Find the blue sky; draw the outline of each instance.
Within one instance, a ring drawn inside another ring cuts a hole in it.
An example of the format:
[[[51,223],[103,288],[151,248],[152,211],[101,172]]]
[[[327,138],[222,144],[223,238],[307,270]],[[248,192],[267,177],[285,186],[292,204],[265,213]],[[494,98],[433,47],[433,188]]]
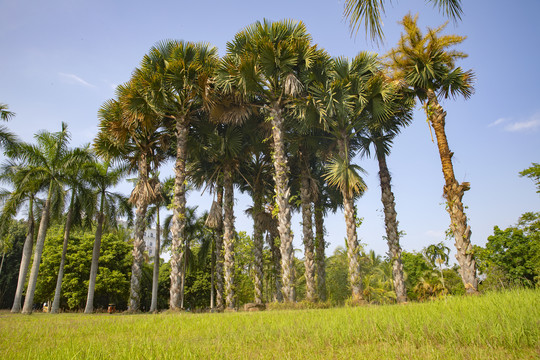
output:
[[[90,142],[97,131],[97,110],[104,101],[114,96],[114,87],[128,80],[132,71],[152,45],[163,39],[180,39],[207,42],[217,47],[223,56],[226,44],[242,28],[264,17],[271,20],[292,19],[304,21],[315,42],[334,56],[354,57],[362,49],[383,54],[397,42],[401,29],[397,23],[407,12],[418,13],[421,26],[437,27],[446,19],[423,0],[402,0],[387,4],[387,13],[383,19],[386,42],[380,47],[368,42],[362,30],[353,38],[343,17],[343,1],[331,0],[218,1],[58,0],[0,0],[0,103],[6,103],[18,115],[7,125],[25,141],[32,141],[34,133],[41,129],[58,132],[62,121],[68,123],[74,146]],[[500,0],[464,0],[464,15],[461,22],[448,24],[446,32],[469,37],[458,49],[470,55],[458,65],[476,72],[476,92],[470,100],[443,100],[447,115],[447,132],[458,181],[469,181],[472,189],[463,196],[473,233],[472,243],[483,245],[495,226],[505,227],[514,224],[521,213],[528,211],[540,211],[540,199],[531,180],[518,177],[518,172],[540,160],[540,79],[538,38],[540,34],[540,0],[527,0],[511,3]],[[443,179],[436,145],[431,142],[429,129],[422,111],[416,110],[413,124],[404,130],[395,143],[388,162],[393,179],[400,229],[407,232],[401,243],[405,250],[420,250],[427,245],[442,241],[449,222],[442,196]],[[369,190],[357,203],[359,215],[365,218],[359,233],[361,241],[381,255],[386,252],[383,217],[376,162],[370,159],[356,159],[368,172],[366,179]],[[328,216],[326,223],[330,254],[335,247],[344,245],[345,229],[343,213]],[[251,232],[251,221],[242,213],[251,203],[248,197],[238,194],[235,210],[237,229]],[[211,198],[206,194],[190,193],[188,206],[199,206],[200,211],[209,209]],[[296,249],[301,249],[300,217],[293,216]],[[131,189],[126,185],[122,188],[126,193]]]

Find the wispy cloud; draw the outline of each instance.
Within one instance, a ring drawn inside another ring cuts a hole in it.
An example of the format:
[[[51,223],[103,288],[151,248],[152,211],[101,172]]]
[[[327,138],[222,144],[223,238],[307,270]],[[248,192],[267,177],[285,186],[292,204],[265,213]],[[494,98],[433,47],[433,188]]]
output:
[[[445,236],[445,231],[441,230],[427,230],[424,234],[429,237],[441,239],[444,239],[446,235]]]
[[[500,118],[496,120],[488,125],[488,127],[491,127],[499,125],[507,121],[509,119],[504,118]]]
[[[60,76],[69,81],[73,83],[74,83],[88,87],[94,88],[95,86],[89,83],[83,79],[77,76],[77,75],[65,73],[59,73]]]
[[[507,132],[513,132],[532,131],[540,129],[540,112],[538,112],[533,115],[527,119],[516,121],[512,121],[512,119],[504,118],[500,118],[489,124],[488,127],[500,126],[504,125],[503,130]]]

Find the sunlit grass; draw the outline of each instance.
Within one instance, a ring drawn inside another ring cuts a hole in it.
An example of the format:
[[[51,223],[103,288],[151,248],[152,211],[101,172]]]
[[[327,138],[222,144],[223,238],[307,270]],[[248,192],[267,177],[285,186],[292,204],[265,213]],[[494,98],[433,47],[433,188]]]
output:
[[[475,297],[457,297],[423,304],[413,303],[401,306],[372,306],[356,308],[274,311],[255,313],[131,315],[35,314],[29,316],[0,313],[0,359],[283,359],[411,359],[536,359],[540,354],[540,290],[515,290],[502,293],[493,293]]]

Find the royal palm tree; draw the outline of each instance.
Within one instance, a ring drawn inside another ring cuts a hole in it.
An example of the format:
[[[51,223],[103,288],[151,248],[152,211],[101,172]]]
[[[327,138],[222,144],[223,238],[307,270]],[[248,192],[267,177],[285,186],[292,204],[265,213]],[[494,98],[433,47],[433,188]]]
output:
[[[365,122],[359,132],[362,154],[369,156],[372,145],[379,165],[379,175],[381,191],[381,198],[383,205],[386,234],[386,238],[389,248],[389,256],[392,264],[394,285],[396,294],[397,303],[407,302],[407,298],[399,238],[397,215],[395,208],[394,195],[391,188],[391,178],[386,159],[390,152],[393,140],[399,133],[402,127],[407,126],[411,120],[411,111],[415,101],[411,97],[407,97],[400,93],[399,85],[390,81],[381,73],[370,80],[366,106],[363,115]]]
[[[127,216],[128,220],[132,219],[131,208],[128,203],[128,199],[120,193],[111,191],[113,187],[119,184],[122,179],[127,175],[127,168],[124,166],[112,166],[109,161],[100,162],[96,161],[90,164],[87,170],[91,176],[91,184],[95,193],[94,195],[96,211],[96,226],[94,243],[93,247],[87,298],[85,309],[85,314],[91,314],[94,309],[94,296],[98,269],[102,235],[104,230],[108,227],[115,227],[117,219],[121,216]],[[95,146],[98,153],[101,151],[98,142]]]
[[[265,20],[249,26],[237,34],[234,40],[227,44],[227,54],[222,61],[217,74],[218,85],[225,93],[240,94],[244,99],[251,100],[260,99],[263,103],[262,108],[272,128],[276,194],[276,200],[279,210],[278,220],[281,245],[283,292],[286,301],[294,301],[294,272],[290,206],[289,204],[290,192],[288,184],[289,169],[285,144],[285,114],[287,106],[303,90],[300,75],[305,70],[310,68],[316,49],[311,43],[311,38],[302,22],[297,23],[292,21],[270,22]]]
[[[407,14],[401,22],[405,29],[396,48],[389,53],[390,65],[395,72],[395,78],[401,80],[413,91],[415,96],[422,102],[429,122],[435,133],[445,181],[443,193],[447,203],[447,210],[451,218],[450,228],[454,237],[457,250],[456,257],[460,266],[460,273],[467,293],[477,293],[478,281],[476,274],[476,265],[470,240],[471,230],[467,224],[467,220],[462,201],[463,193],[471,188],[469,182],[458,183],[455,177],[452,161],[453,153],[449,147],[445,131],[446,113],[438,101],[443,98],[462,96],[467,99],[472,95],[474,74],[471,70],[465,71],[455,65],[455,61],[466,57],[466,54],[448,48],[461,43],[465,38],[460,36],[452,35],[440,35],[446,24],[434,29],[428,29],[427,35],[423,35],[417,25],[417,18]]]
[[[33,168],[29,166],[22,166],[8,159],[2,166],[2,170],[0,174],[0,181],[9,184],[14,190],[2,192],[2,199],[4,204],[0,218],[1,233],[4,233],[7,229],[3,228],[8,225],[11,219],[14,218],[24,204],[27,204],[27,234],[25,239],[19,271],[18,281],[13,304],[11,311],[14,313],[20,312],[22,306],[21,302],[31,258],[35,232],[35,227],[36,221],[34,213],[37,201],[36,196],[43,188],[44,184],[36,179],[32,174]]]
[[[85,171],[85,165],[92,161],[90,152],[87,152],[86,156],[81,156],[78,162],[73,164],[66,174],[66,181],[67,191],[71,190],[71,194],[64,226],[64,232],[63,245],[54,298],[50,311],[50,313],[58,313],[60,304],[61,292],[69,238],[74,219],[76,223],[82,223],[81,216],[88,216],[92,214],[93,195],[88,183],[89,172]],[[88,149],[82,147],[83,155]]]
[[[170,309],[179,311],[181,298],[180,279],[185,222],[186,201],[185,194],[187,143],[190,122],[209,105],[211,76],[217,63],[217,50],[207,44],[178,41],[173,41],[160,42],[150,50],[148,54],[144,56],[139,69],[136,73],[139,88],[145,98],[157,114],[173,120],[176,142],[175,184],[173,202],[173,211],[171,259],[171,270]]]
[[[26,296],[22,312],[26,314],[31,314],[33,309],[33,301],[40,263],[47,230],[53,196],[55,192],[60,195],[54,197],[60,200],[66,180],[66,175],[71,167],[87,155],[79,149],[72,150],[68,148],[70,137],[66,124],[62,122],[62,127],[61,131],[55,133],[51,133],[47,131],[41,131],[35,135],[36,145],[32,145],[23,143],[18,145],[15,151],[9,150],[7,155],[12,157],[16,161],[21,161],[23,165],[29,165],[32,169],[32,177],[41,184],[45,184],[47,193],[45,203],[43,207],[34,254],[32,267],[28,281]]]
[[[372,41],[376,41],[383,40],[384,36],[382,28],[382,16],[385,12],[385,8],[386,0],[345,0],[344,7],[344,16],[349,19],[349,25],[352,33],[357,33],[363,22],[366,33],[370,37]],[[426,0],[426,2],[431,2],[441,10],[443,14],[455,20],[461,19],[462,11],[461,4],[461,0]]]

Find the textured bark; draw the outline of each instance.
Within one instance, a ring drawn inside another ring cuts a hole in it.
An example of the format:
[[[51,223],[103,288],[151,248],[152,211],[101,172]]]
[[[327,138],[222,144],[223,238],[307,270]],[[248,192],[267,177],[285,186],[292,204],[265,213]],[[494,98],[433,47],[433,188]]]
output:
[[[359,263],[359,246],[357,238],[355,217],[354,202],[352,195],[348,189],[344,189],[342,192],[344,208],[344,215],[346,224],[347,236],[348,275],[351,289],[353,302],[358,303],[363,303],[363,298],[361,284],[360,268]],[[348,143],[345,134],[338,142],[339,154],[343,159],[348,158]]]
[[[392,268],[394,287],[396,294],[396,299],[399,304],[407,301],[407,295],[405,285],[403,267],[401,256],[402,250],[399,243],[399,239],[397,215],[395,208],[394,194],[391,189],[391,177],[387,166],[385,154],[376,149],[377,157],[380,171],[379,172],[381,191],[381,198],[384,210],[386,235],[389,248],[389,257],[392,264]]]
[[[310,179],[309,170],[304,156],[301,156],[301,188],[300,190],[301,200],[303,231],[303,238],[305,254],[305,258],[304,262],[305,268],[306,290],[306,300],[312,302],[316,301],[315,269],[313,235],[313,225],[312,221],[313,215],[311,204],[310,183]]]
[[[105,192],[103,191],[101,195],[101,200],[100,209],[98,215],[96,231],[95,235],[95,239],[93,247],[92,258],[90,273],[89,283],[86,306],[84,311],[86,314],[90,314],[94,311],[93,305],[95,289],[97,275],[99,262],[101,241],[102,237],[102,233],[103,225],[105,218],[103,211]]]
[[[53,303],[51,307],[50,313],[58,313],[59,309],[61,293],[62,283],[63,279],[65,262],[67,253],[67,248],[72,224],[73,214],[73,207],[75,192],[73,189],[70,204],[66,218],[66,222],[64,232],[63,245],[61,259],[58,272],[57,281]]]
[[[277,221],[276,226],[272,228],[269,232],[267,239],[270,249],[272,256],[273,268],[274,290],[273,297],[273,301],[279,302],[283,302],[283,298],[281,276],[281,270],[281,255],[280,248],[276,244],[279,238],[279,233],[277,229]]]
[[[464,194],[470,187],[469,183],[465,183],[459,184],[455,178],[452,161],[453,153],[450,151],[445,132],[445,121],[446,113],[440,105],[434,92],[431,90],[427,91],[428,101],[426,112],[436,135],[445,183],[443,190],[444,196],[447,202],[447,210],[450,216],[451,222],[450,227],[454,235],[457,252],[456,257],[460,266],[460,274],[466,290],[467,294],[474,294],[478,292],[478,280],[476,274],[476,266],[474,257],[472,251],[472,245],[470,240],[471,234],[470,226],[467,225],[467,218],[463,207],[462,198]]]
[[[21,307],[22,293],[23,292],[27,274],[32,254],[34,232],[35,222],[34,224],[33,205],[33,198],[30,198],[29,205],[28,222],[28,230],[24,245],[23,250],[19,273],[17,287],[16,291],[13,305],[11,311],[13,313],[17,313],[21,311]]]
[[[294,282],[295,284],[294,267],[293,238],[291,230],[291,216],[289,200],[290,196],[290,190],[288,184],[288,179],[289,171],[285,149],[284,137],[283,120],[281,111],[276,104],[271,112],[272,122],[272,130],[274,158],[274,166],[275,170],[274,175],[276,198],[277,205],[279,209],[278,216],[278,228],[280,240],[281,261],[282,275],[282,291],[285,302],[293,302],[295,299]]]
[[[317,291],[319,299],[323,302],[327,300],[326,277],[326,265],[325,261],[326,259],[325,252],[326,244],[324,238],[324,221],[322,205],[320,204],[320,200],[317,199],[314,204],[315,230],[316,267],[317,269]]]
[[[159,204],[157,205],[156,222],[156,235],[154,253],[153,275],[152,290],[152,298],[151,303],[150,312],[157,312],[158,308],[157,309],[158,291],[159,277],[160,255],[160,246],[161,230]]]
[[[130,296],[128,308],[128,311],[133,312],[139,311],[141,293],[140,295],[141,286],[142,270],[144,262],[144,255],[145,249],[144,234],[146,227],[145,218],[148,204],[145,196],[139,196],[137,200],[133,250],[132,252],[133,260],[131,277]],[[138,180],[140,184],[144,184],[148,183],[148,166],[146,156],[142,155],[139,161],[138,172],[139,170],[139,176]]]
[[[232,171],[229,164],[224,171],[224,222],[223,220],[224,230],[223,242],[224,248],[224,269],[225,291],[225,302],[226,308],[231,309],[235,308],[234,297],[234,210],[233,212],[234,201]]]
[[[220,221],[220,225],[216,231],[216,241],[215,239],[216,247],[216,306],[219,311],[223,310],[224,306],[224,293],[223,270],[223,221]],[[220,209],[223,209],[223,186],[218,185],[217,194],[217,200]]]
[[[181,274],[182,270],[181,266],[184,256],[184,250],[183,245],[185,237],[186,209],[185,187],[186,175],[185,167],[186,163],[187,144],[188,128],[183,119],[176,119],[177,155],[175,166],[175,181],[173,203],[172,236],[171,257],[170,263],[171,267],[170,310],[181,310]]]
[[[254,234],[253,233],[254,248],[254,300],[256,304],[263,304],[263,247],[264,243],[263,232],[263,227],[261,222],[263,214],[262,191],[259,187],[255,187],[254,192],[253,218]]]
[[[39,268],[48,226],[52,191],[52,182],[49,187],[48,195],[44,206],[42,212],[41,220],[38,232],[35,250],[34,253],[33,261],[28,283],[25,300],[22,311],[23,314],[31,314],[33,309],[33,303]]]

